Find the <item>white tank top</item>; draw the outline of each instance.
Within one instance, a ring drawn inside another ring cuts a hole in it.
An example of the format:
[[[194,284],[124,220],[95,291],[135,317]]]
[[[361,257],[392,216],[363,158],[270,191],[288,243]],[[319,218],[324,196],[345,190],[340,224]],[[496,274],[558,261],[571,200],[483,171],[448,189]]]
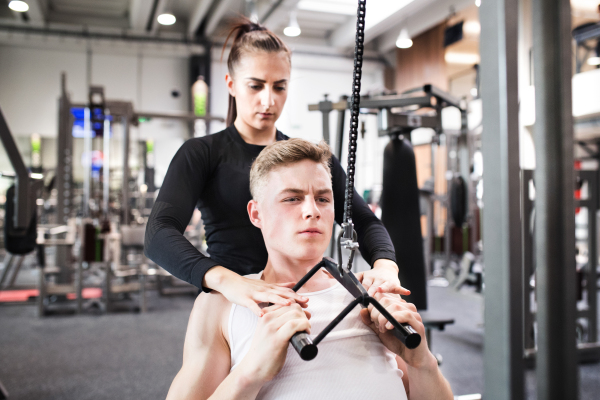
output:
[[[408,399],[402,381],[403,372],[396,366],[395,355],[386,348],[375,333],[363,323],[359,315],[361,307],[357,307],[343,319],[325,338],[318,346],[318,356],[310,361],[303,361],[290,344],[284,367],[274,379],[263,386],[256,399],[269,400],[275,399],[296,400],[316,399],[339,400],[355,399],[402,400]],[[311,312],[311,330],[313,338],[318,334],[353,300],[353,296],[337,282],[334,286],[320,291],[301,294],[310,299],[307,310]],[[258,319],[249,309],[232,304],[229,320],[229,336],[232,370],[238,365],[249,350]],[[253,274],[246,277],[258,279],[261,274]]]

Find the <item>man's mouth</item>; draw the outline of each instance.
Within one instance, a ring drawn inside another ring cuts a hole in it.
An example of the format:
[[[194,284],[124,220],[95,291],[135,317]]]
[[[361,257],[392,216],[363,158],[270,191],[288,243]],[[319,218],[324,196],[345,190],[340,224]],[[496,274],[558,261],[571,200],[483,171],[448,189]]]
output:
[[[310,229],[307,229],[303,231],[299,232],[300,234],[311,235],[319,235],[323,233],[320,230],[313,228]]]

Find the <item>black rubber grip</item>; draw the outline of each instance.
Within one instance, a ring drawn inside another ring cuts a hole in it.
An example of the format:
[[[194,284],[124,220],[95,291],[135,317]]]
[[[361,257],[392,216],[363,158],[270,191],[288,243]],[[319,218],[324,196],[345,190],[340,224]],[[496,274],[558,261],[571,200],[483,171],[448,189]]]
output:
[[[297,332],[291,338],[290,342],[299,355],[303,360],[308,361],[313,359],[317,356],[318,350],[317,345],[313,344],[313,342],[308,333],[304,332]]]
[[[408,349],[413,349],[417,348],[420,344],[422,339],[415,329],[408,324],[403,323],[399,325],[404,329],[400,330],[398,328],[394,328],[392,331],[395,337],[402,341]]]

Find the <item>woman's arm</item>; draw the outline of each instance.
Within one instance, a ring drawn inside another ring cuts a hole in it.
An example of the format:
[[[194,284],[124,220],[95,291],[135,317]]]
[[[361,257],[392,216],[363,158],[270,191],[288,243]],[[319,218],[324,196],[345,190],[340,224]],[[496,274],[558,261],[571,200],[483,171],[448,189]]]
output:
[[[375,216],[361,196],[355,191],[354,193],[352,211],[352,220],[358,236],[358,241],[360,245],[359,249],[364,259],[372,266],[378,259],[386,259],[396,262],[395,250],[391,240],[387,231],[380,220]],[[332,182],[334,194],[335,214],[335,219],[338,224],[343,223],[343,218],[346,184],[346,174],[339,161],[335,156],[332,156],[331,161]]]
[[[145,255],[175,276],[206,291],[210,290],[202,285],[206,272],[219,264],[198,251],[183,235],[184,232],[210,173],[209,159],[210,155],[208,145],[199,139],[192,139],[183,144],[172,160],[147,224],[144,247]]]
[[[369,271],[356,275],[371,295],[378,291],[406,295],[411,293],[406,289],[402,288],[398,276],[398,269],[394,247],[387,231],[380,219],[375,216],[361,196],[355,190],[353,199],[352,214],[352,220],[358,237],[359,247],[362,257],[374,268]],[[332,182],[334,191],[335,219],[340,225],[343,221],[343,217],[346,185],[346,174],[336,157],[332,155],[331,162]]]

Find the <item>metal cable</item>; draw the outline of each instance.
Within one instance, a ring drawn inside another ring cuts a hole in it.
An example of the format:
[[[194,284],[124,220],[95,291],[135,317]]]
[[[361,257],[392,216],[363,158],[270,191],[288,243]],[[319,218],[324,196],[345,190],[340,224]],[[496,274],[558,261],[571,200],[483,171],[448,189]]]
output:
[[[357,18],[355,43],[354,66],[351,103],[351,109],[350,128],[348,148],[348,158],[347,175],[343,221],[347,224],[352,218],[352,206],[354,190],[354,182],[356,155],[356,144],[358,135],[360,94],[364,45],[365,14],[366,10],[366,0],[358,0]]]

